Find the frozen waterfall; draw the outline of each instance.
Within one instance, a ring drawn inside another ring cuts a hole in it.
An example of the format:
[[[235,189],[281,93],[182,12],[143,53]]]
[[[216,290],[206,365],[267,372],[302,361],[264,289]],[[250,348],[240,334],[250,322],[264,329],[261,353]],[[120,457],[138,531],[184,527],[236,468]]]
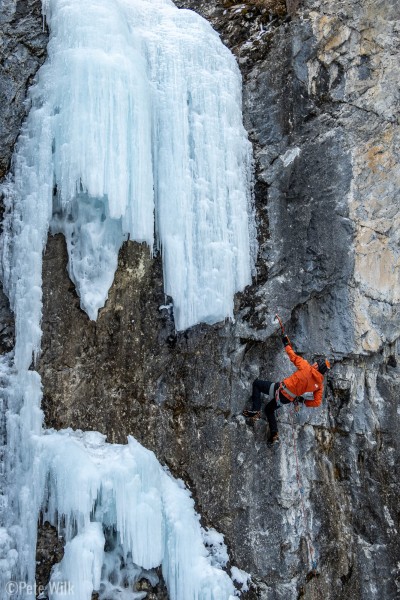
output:
[[[105,444],[105,437],[98,433],[84,433],[67,430],[59,433],[48,432],[40,438],[40,464],[48,475],[46,517],[53,525],[62,522],[67,542],[64,557],[53,573],[52,582],[69,582],[74,591],[67,596],[73,600],[91,600],[92,589],[101,590],[99,598],[120,598],[127,569],[133,585],[140,577],[159,579],[153,569],[160,565],[171,599],[218,600],[233,598],[235,589],[231,580],[224,571],[211,565],[203,542],[200,524],[194,512],[194,504],[187,490],[162,469],[152,453],[130,437],[128,446]],[[126,600],[139,600],[145,596],[125,590]],[[105,533],[108,537],[105,551]],[[60,600],[56,593],[53,600]]]
[[[30,109],[13,156],[13,173],[2,187],[5,206],[2,241],[2,277],[16,320],[15,355],[0,359],[0,377],[6,445],[0,449],[6,464],[1,476],[0,578],[2,600],[9,597],[4,584],[11,579],[29,584],[34,582],[37,521],[40,514],[59,527],[66,543],[64,559],[53,569],[51,583],[70,582],[75,590],[70,599],[90,600],[92,591],[102,589],[100,597],[140,600],[144,595],[131,590],[140,576],[156,582],[154,568],[160,565],[172,600],[227,600],[236,592],[231,579],[206,550],[190,493],[160,467],[154,456],[131,438],[127,446],[110,446],[99,433],[42,431],[41,378],[32,368],[32,359],[40,353],[42,297],[42,256],[49,230],[64,233],[67,241],[70,277],[76,285],[82,307],[93,320],[105,302],[114,277],[120,247],[127,238],[148,244],[149,252],[162,252],[165,294],[172,296],[176,329],[182,330],[199,322],[213,323],[233,316],[233,295],[251,281],[250,148],[241,117],[241,80],[235,60],[208,24],[194,13],[178,9],[168,0],[45,0],[44,11],[50,30],[48,57],[29,93]],[[15,596],[21,600],[32,596],[23,585]],[[60,594],[49,591],[52,600],[66,595],[62,587]],[[118,588],[122,580],[132,587]]]
[[[200,322],[213,323],[233,316],[233,295],[250,283],[251,273],[249,222],[251,152],[241,115],[241,78],[234,58],[205,20],[191,11],[179,10],[168,0],[50,0],[44,5],[51,32],[47,62],[40,70],[30,96],[32,107],[19,142],[15,162],[14,200],[22,247],[4,260],[6,270],[14,270],[28,242],[40,256],[50,223],[53,232],[62,231],[67,239],[70,277],[75,282],[83,310],[94,320],[107,298],[117,265],[118,251],[126,238],[148,243],[150,252],[158,248],[162,252],[165,293],[173,298],[175,325],[179,331]],[[31,275],[40,288],[40,272]],[[41,312],[39,295],[33,312]]]

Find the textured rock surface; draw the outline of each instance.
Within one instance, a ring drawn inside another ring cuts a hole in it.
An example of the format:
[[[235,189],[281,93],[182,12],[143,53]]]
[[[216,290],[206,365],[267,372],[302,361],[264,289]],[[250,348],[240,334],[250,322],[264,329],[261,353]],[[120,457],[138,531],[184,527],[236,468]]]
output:
[[[54,565],[62,560],[64,553],[64,540],[59,536],[56,528],[46,522],[38,527],[38,535],[36,555],[36,582],[38,590],[43,592],[49,581],[51,570]]]
[[[235,53],[244,76],[244,119],[254,146],[256,165],[255,187],[259,241],[258,274],[253,286],[238,298],[236,323],[196,327],[176,337],[163,293],[159,257],[151,261],[147,248],[128,242],[121,251],[118,271],[106,305],[95,324],[82,311],[66,270],[66,248],[61,236],[49,239],[44,265],[43,354],[39,365],[44,385],[44,407],[47,426],[100,430],[113,442],[123,442],[131,433],[190,485],[204,522],[224,533],[234,564],[252,573],[254,586],[247,598],[393,599],[400,593],[399,550],[399,444],[398,440],[399,352],[399,142],[398,105],[400,8],[394,0],[288,2],[289,18],[283,1],[247,3],[181,0],[178,6],[196,9],[209,19]],[[283,314],[295,346],[308,358],[325,351],[336,360],[322,409],[304,411],[292,430],[288,411],[280,414],[281,447],[271,450],[266,445],[267,428],[263,420],[250,429],[239,415],[250,394],[252,380],[258,375],[277,380],[289,370],[273,320],[276,310]],[[296,437],[308,517],[305,525],[297,483],[292,431]],[[306,541],[308,527],[318,558],[318,577],[310,577]],[[13,71],[12,76],[23,91],[31,74]],[[42,36],[40,19],[29,28],[34,40]],[[1,159],[6,166],[11,158],[4,151]]]
[[[0,179],[5,175],[10,164],[12,150],[18,135],[22,121],[27,109],[25,102],[27,89],[32,82],[37,69],[44,61],[46,53],[47,38],[41,13],[41,3],[36,0],[2,0],[0,15],[0,124],[0,144],[1,148],[0,159]]]

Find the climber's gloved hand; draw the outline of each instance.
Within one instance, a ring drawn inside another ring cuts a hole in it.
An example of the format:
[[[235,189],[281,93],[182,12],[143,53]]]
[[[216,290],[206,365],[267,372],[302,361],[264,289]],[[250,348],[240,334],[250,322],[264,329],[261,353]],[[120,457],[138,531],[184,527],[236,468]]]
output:
[[[282,338],[283,345],[286,347],[288,345],[290,345],[290,343],[289,339],[287,335],[283,335]]]

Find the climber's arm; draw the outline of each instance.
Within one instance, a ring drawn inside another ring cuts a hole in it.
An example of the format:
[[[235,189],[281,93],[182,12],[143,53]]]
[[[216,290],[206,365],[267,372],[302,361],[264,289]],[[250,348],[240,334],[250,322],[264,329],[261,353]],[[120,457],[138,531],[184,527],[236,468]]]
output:
[[[287,354],[292,363],[298,368],[296,369],[300,369],[304,366],[308,365],[307,361],[299,356],[295,353],[290,345],[286,345],[285,348]]]
[[[321,405],[323,394],[323,386],[313,393],[313,400],[308,400],[306,399],[304,403],[306,407],[317,407]]]

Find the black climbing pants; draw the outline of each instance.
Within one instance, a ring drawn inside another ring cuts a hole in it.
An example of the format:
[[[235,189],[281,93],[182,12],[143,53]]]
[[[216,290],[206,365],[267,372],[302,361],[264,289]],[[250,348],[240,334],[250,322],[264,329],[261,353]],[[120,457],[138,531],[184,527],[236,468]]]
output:
[[[270,389],[273,382],[257,379],[253,382],[252,399],[252,409],[255,411],[260,411],[261,407],[261,392],[267,395],[269,400],[266,405],[265,410],[266,416],[269,424],[271,436],[278,431],[277,423],[275,415],[275,412],[278,408],[275,396],[276,391],[280,385],[280,381],[274,384],[274,394],[272,400],[269,396]],[[281,392],[279,395],[279,400],[281,404],[289,404],[290,402]]]

